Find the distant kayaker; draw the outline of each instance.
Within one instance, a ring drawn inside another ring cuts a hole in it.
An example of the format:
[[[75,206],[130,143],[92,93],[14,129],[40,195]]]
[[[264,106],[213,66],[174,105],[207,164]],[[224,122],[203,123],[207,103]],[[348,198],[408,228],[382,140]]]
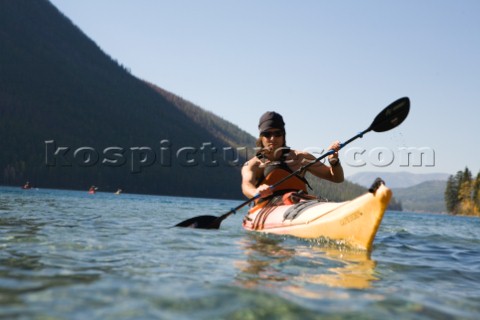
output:
[[[261,198],[268,197],[275,193],[293,191],[302,191],[307,192],[308,183],[304,177],[305,172],[290,178],[282,183],[273,190],[270,186],[307,164],[316,159],[313,155],[307,152],[290,149],[286,145],[286,139],[285,124],[281,115],[275,112],[267,112],[261,116],[258,127],[260,133],[256,144],[260,150],[257,155],[246,162],[242,169],[242,191],[244,195],[250,198],[259,193]],[[329,166],[319,162],[310,166],[305,170],[317,177],[334,182],[339,183],[344,181],[344,173],[339,158],[338,152],[340,148],[340,141],[333,141],[327,150],[334,150],[335,152],[328,157]]]
[[[31,186],[28,180],[22,187],[22,189],[31,189]]]
[[[91,186],[88,191],[89,194],[95,194],[98,189],[99,188],[95,186]]]

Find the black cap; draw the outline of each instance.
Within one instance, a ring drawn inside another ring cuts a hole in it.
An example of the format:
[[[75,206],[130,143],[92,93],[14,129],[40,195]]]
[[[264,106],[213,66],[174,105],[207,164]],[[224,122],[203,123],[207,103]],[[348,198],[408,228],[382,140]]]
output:
[[[270,129],[278,129],[285,130],[284,128],[285,124],[281,115],[273,111],[271,111],[264,113],[260,118],[258,127],[261,133],[262,132],[263,132]]]

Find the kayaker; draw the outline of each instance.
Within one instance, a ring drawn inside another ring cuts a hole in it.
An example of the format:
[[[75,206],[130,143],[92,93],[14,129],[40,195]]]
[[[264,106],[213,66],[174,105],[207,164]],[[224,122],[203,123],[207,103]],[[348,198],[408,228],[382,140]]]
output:
[[[22,187],[22,189],[31,189],[31,186],[28,180]]]
[[[260,151],[258,152],[256,156],[247,161],[242,168],[242,191],[245,196],[249,198],[253,197],[258,193],[262,199],[268,197],[274,194],[291,191],[302,191],[306,193],[308,184],[304,177],[305,171],[300,175],[292,177],[282,183],[273,190],[269,187],[309,162],[316,159],[311,153],[291,149],[286,146],[286,139],[285,124],[282,117],[279,113],[270,111],[263,114],[260,119],[258,126],[260,134],[256,144]],[[327,150],[334,150],[335,152],[328,157],[329,166],[319,162],[309,166],[306,170],[315,176],[333,182],[339,183],[344,181],[344,173],[339,158],[338,151],[340,148],[340,141],[333,141]]]

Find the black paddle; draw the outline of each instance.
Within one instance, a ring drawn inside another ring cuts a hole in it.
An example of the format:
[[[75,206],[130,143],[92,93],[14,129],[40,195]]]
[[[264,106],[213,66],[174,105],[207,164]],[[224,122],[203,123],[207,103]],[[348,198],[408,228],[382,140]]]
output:
[[[358,138],[362,138],[364,134],[370,131],[383,132],[393,129],[403,122],[409,113],[410,105],[410,101],[408,97],[403,97],[393,102],[378,114],[368,129],[364,130],[345,142],[340,144],[340,149]],[[218,229],[222,221],[235,212],[260,197],[260,193],[256,195],[237,206],[219,217],[208,215],[204,215],[191,218],[175,225],[177,227],[186,227],[206,229]],[[329,150],[329,151],[293,172],[279,181],[270,186],[272,190],[279,185],[288,179],[302,172],[315,163],[316,163],[335,152],[334,150]]]

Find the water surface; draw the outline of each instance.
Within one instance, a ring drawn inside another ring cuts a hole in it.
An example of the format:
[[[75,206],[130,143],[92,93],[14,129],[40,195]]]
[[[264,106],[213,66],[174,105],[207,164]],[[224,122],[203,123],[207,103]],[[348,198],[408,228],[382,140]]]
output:
[[[310,241],[280,236],[269,236],[246,232],[241,228],[242,212],[225,219],[220,230],[168,228],[184,219],[203,214],[220,215],[241,202],[236,201],[101,193],[90,196],[87,192],[0,187],[0,318],[19,319],[317,319],[325,318],[352,319],[477,319],[480,312],[480,219],[434,214],[420,214],[401,212],[387,212],[378,232],[372,253],[357,251],[323,240]]]

